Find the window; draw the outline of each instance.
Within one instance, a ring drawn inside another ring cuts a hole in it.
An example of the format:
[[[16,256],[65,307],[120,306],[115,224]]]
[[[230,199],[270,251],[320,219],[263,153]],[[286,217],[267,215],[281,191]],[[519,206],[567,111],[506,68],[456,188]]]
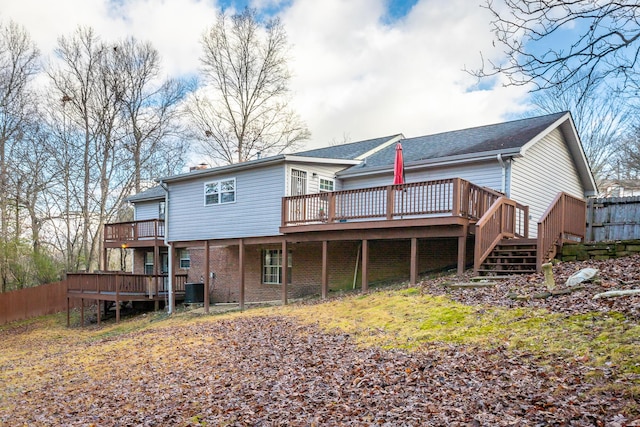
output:
[[[320,192],[327,192],[334,191],[334,181],[330,179],[320,178],[319,184],[319,188]]]
[[[152,275],[154,272],[154,253],[149,251],[145,253],[144,262],[144,274],[148,275]]]
[[[190,255],[188,251],[189,250],[184,249],[180,250],[179,257],[179,263],[180,269],[189,269],[190,267]]]
[[[235,203],[235,195],[236,183],[235,178],[230,179],[210,182],[204,184],[205,201],[205,205],[211,205],[231,203]]]
[[[159,207],[158,218],[162,220],[166,219],[165,218],[165,201],[161,201],[160,203],[159,201]]]
[[[263,271],[262,280],[264,284],[282,284],[282,250],[263,250]],[[292,260],[292,253],[288,252],[288,278],[287,282],[291,284]]]

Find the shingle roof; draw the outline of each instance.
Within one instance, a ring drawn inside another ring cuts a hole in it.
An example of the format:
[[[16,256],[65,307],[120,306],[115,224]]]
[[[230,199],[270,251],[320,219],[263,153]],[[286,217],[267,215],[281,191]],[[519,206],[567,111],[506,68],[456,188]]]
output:
[[[405,164],[419,161],[457,156],[479,154],[487,152],[518,150],[566,114],[566,112],[553,114],[472,128],[436,134],[404,139],[400,141],[403,149],[403,156]],[[367,158],[366,167],[380,167],[393,165],[395,157],[395,145],[391,145]]]
[[[127,197],[126,201],[135,203],[136,202],[151,200],[159,199],[163,199],[165,196],[165,192],[163,188],[159,185],[157,185],[134,195]]]
[[[316,149],[295,153],[296,156],[307,157],[325,158],[338,159],[353,160],[360,156],[394,138],[398,137],[400,134],[367,140]]]

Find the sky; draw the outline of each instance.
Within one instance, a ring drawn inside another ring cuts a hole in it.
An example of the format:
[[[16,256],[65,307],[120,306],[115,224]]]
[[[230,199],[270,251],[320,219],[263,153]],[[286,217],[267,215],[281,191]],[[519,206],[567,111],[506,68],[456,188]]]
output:
[[[280,16],[289,37],[292,105],[310,129],[312,136],[304,148],[317,148],[341,142],[350,142],[400,133],[412,137],[504,121],[522,116],[529,109],[526,88],[504,86],[499,78],[481,82],[463,70],[481,66],[481,51],[485,58],[500,59],[500,53],[493,45],[489,24],[490,16],[479,4],[481,0],[119,0],[0,0],[0,20],[4,22],[10,19],[24,26],[46,58],[51,56],[59,36],[71,34],[79,26],[91,26],[103,40],[118,40],[130,36],[149,42],[160,52],[165,73],[172,77],[195,76],[200,68],[201,36],[214,22],[218,10],[241,11],[245,6],[256,7],[261,13]]]

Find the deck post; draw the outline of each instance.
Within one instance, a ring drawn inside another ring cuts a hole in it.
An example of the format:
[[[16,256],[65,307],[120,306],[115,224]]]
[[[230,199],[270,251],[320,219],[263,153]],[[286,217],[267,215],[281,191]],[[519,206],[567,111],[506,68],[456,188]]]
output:
[[[115,296],[116,316],[116,323],[119,323],[120,317],[120,297],[119,293],[120,291],[120,283],[121,279],[124,283],[124,277],[118,274],[116,274],[115,292]],[[105,311],[105,316],[106,314],[106,309]]]
[[[283,227],[287,226],[289,200],[287,198],[283,198],[282,200],[281,207],[281,223]]]
[[[461,182],[460,178],[454,178],[452,185],[453,186],[452,191],[452,216],[457,217],[461,214],[460,210],[461,190],[462,190],[461,186]]]
[[[239,238],[239,263],[238,261],[239,267],[239,302],[240,310],[244,312],[245,302],[245,265],[244,267],[245,259],[244,261],[245,255],[244,240]]]
[[[417,282],[417,238],[413,237],[411,239],[411,244],[410,267],[410,285],[415,286]]]
[[[84,300],[85,299],[81,298],[81,326],[83,329],[84,325]]]
[[[328,293],[328,241],[324,240],[322,242],[322,269],[321,278],[322,282],[321,287],[321,299],[327,299]]]
[[[369,259],[368,254],[369,250],[368,249],[368,240],[364,239],[362,242],[362,271],[362,292],[368,292],[368,263]]]
[[[101,309],[100,304],[101,306],[101,301],[99,300],[96,301],[97,313],[97,325],[100,326],[101,322]]]
[[[281,266],[282,272],[281,276],[282,282],[282,291],[281,289],[282,297],[282,304],[285,305],[287,304],[287,296],[288,274],[288,247],[287,242],[285,237],[282,242],[282,255]]]
[[[69,329],[70,325],[70,299],[67,295],[66,303],[67,313],[67,326]]]
[[[466,252],[467,230],[466,224],[463,228],[463,235],[458,238],[458,254],[457,271],[457,275],[461,276],[464,274],[466,261]]]
[[[331,223],[335,222],[336,210],[335,196],[333,192],[328,192],[328,214],[327,223]]]
[[[395,197],[394,188],[392,185],[388,185],[387,187],[386,185],[386,218],[387,220],[391,220],[393,219],[394,207],[394,201]]]
[[[209,313],[210,297],[210,271],[209,248],[209,242],[208,240],[204,242],[204,274],[205,272],[204,279],[204,310],[207,315]]]

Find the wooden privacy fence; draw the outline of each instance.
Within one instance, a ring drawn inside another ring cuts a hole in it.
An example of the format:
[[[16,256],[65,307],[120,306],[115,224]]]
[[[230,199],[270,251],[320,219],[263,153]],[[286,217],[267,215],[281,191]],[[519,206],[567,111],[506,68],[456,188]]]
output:
[[[42,315],[51,314],[67,310],[67,290],[65,281],[41,285],[36,287],[22,289],[0,294],[0,324],[5,324],[13,321],[22,320]],[[77,301],[78,308],[81,301]]]
[[[633,197],[623,197],[590,199],[587,204],[586,223],[587,221],[586,241],[598,242],[603,241],[628,240],[640,239],[640,196]]]

